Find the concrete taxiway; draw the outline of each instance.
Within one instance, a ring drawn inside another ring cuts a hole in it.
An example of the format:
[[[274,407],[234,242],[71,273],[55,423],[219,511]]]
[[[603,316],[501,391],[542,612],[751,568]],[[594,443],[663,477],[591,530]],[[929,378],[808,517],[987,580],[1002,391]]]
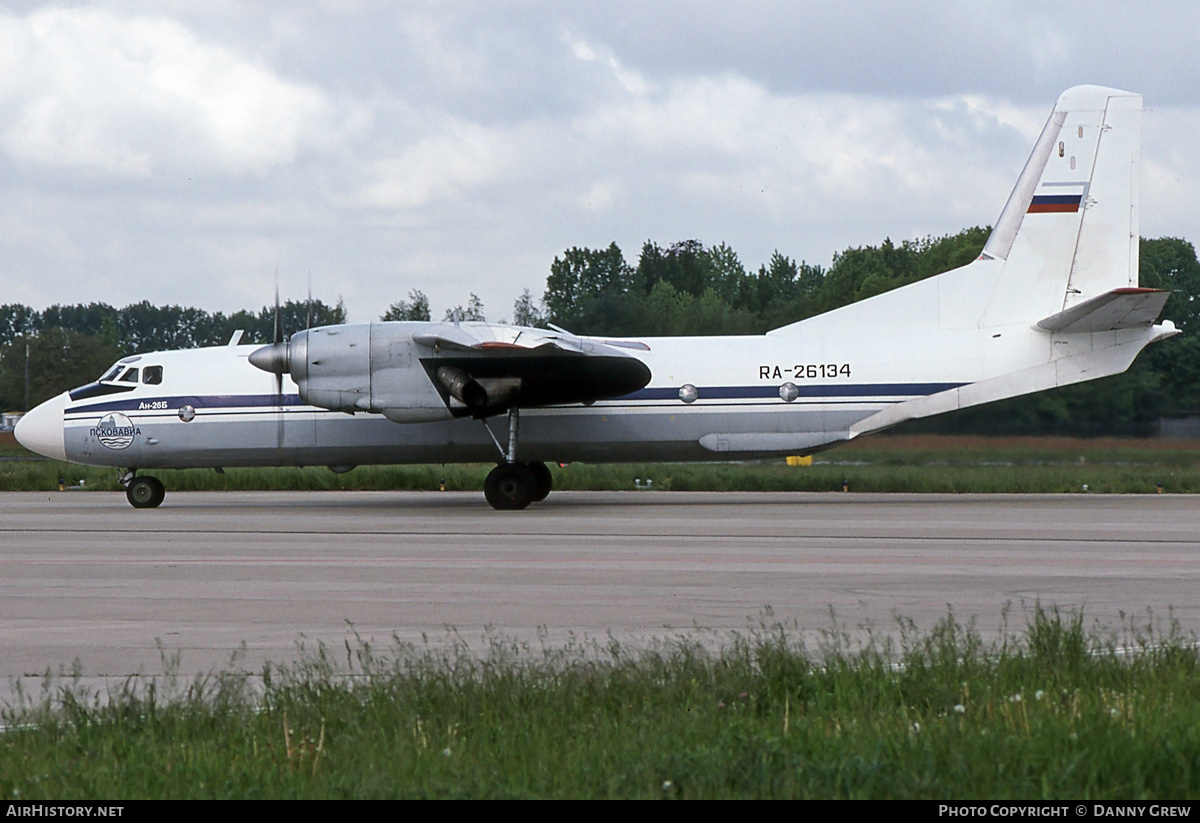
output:
[[[1200,631],[1200,498],[1184,496],[601,493],[558,492],[525,512],[494,512],[474,493],[170,493],[160,510],[133,511],[119,493],[0,493],[0,685],[73,667],[90,679],[162,674],[166,658],[178,653],[182,675],[232,668],[257,672],[265,659],[284,663],[320,641],[339,651],[354,634],[386,645],[389,638],[446,643],[449,626],[469,645],[499,634],[538,643],[539,631],[557,644],[569,636],[643,641],[701,629],[719,632],[748,629],[765,616],[811,634],[831,627],[831,610],[843,627],[893,631],[897,614],[928,628],[951,608],[960,618],[975,615],[984,634],[995,635],[1007,603],[1010,627],[1020,629],[1034,603],[1082,610],[1087,620],[1118,628],[1129,618],[1176,618],[1187,631]]]

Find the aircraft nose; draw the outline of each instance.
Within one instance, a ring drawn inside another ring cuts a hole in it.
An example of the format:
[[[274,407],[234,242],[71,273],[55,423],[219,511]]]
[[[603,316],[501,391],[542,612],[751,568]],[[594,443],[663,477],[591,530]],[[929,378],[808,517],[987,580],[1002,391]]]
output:
[[[17,423],[13,433],[18,441],[24,448],[53,459],[66,461],[63,412],[70,398],[66,392],[42,403],[27,413]]]

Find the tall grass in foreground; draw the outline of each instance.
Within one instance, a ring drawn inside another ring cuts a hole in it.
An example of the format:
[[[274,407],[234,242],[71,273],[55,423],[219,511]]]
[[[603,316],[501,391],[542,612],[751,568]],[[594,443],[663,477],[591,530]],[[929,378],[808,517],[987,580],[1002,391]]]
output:
[[[1022,633],[986,643],[973,625],[947,617],[925,634],[902,622],[898,641],[875,635],[858,644],[836,629],[809,651],[791,629],[765,622],[757,629],[726,638],[718,650],[700,633],[636,649],[612,641],[538,648],[496,638],[482,654],[465,646],[395,645],[383,652],[359,640],[338,652],[318,647],[293,665],[267,668],[259,689],[237,674],[214,675],[184,685],[134,682],[106,697],[52,681],[43,695],[5,713],[9,731],[0,736],[0,796],[7,798],[264,797],[541,797],[718,798],[722,797],[1111,798],[1195,798],[1200,795],[1200,657],[1191,639],[1155,628],[1085,631],[1082,617],[1037,608]]]

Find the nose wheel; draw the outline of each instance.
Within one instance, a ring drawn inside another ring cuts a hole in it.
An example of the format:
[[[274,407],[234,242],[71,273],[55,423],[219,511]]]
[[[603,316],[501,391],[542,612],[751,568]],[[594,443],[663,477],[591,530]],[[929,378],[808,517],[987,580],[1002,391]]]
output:
[[[155,508],[162,504],[165,497],[165,487],[156,477],[142,475],[130,478],[126,484],[126,494],[128,502],[135,508]]]

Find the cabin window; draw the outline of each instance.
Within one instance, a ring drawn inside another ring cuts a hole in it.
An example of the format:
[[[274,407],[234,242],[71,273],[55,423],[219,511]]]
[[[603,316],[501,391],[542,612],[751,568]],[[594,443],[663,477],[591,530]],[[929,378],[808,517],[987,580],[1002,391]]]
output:
[[[143,372],[143,383],[149,385],[157,385],[162,383],[162,366],[146,366]]]
[[[139,375],[139,370],[136,368],[128,368],[120,378],[120,382],[137,383]]]

